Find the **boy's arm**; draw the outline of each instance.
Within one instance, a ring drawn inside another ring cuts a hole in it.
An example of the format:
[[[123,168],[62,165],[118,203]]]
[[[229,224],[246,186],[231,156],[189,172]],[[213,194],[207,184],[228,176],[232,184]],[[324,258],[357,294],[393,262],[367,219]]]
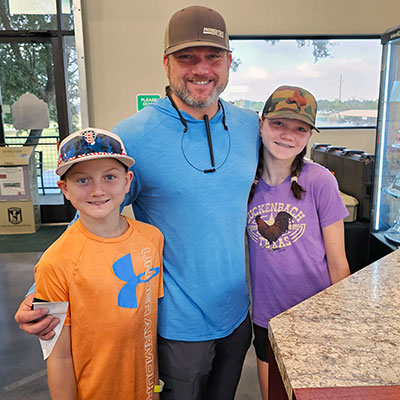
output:
[[[332,284],[333,284],[350,275],[349,265],[346,257],[344,239],[344,225],[343,220],[339,220],[326,227],[322,228],[323,237],[327,260],[329,274],[331,279]]]
[[[76,383],[73,364],[70,335],[70,326],[64,326],[55,346],[47,361],[47,370],[49,389],[53,400],[76,400]]]
[[[55,333],[53,330],[55,326],[59,324],[59,319],[49,315],[45,315],[49,313],[47,309],[43,309],[31,310],[32,301],[35,296],[34,294],[29,294],[23,301],[20,305],[14,317],[16,321],[19,325],[20,329],[29,334],[36,335],[43,340],[48,340],[54,337]],[[38,322],[33,322],[44,316],[47,316]]]

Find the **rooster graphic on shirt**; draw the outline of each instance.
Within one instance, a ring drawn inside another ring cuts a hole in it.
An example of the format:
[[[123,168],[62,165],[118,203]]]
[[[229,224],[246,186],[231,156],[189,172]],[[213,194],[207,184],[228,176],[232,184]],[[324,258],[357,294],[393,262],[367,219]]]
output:
[[[260,247],[268,249],[272,251],[284,248],[291,245],[299,239],[303,234],[305,230],[305,224],[300,222],[304,215],[283,211],[278,211],[277,213],[271,212],[267,213],[263,212],[256,214],[249,212],[247,230],[251,239],[260,245]]]
[[[268,225],[261,217],[260,215],[257,215],[256,220],[258,232],[265,238],[268,240],[269,244],[271,244],[278,240],[280,236],[284,233],[288,231],[290,221],[294,218],[287,212],[281,211],[276,215],[274,223],[272,225]]]

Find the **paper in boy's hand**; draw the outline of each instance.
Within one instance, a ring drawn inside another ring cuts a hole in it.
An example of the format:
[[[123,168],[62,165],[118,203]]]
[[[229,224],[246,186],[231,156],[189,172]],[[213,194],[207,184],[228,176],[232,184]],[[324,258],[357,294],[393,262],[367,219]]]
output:
[[[43,354],[43,359],[46,360],[51,353],[58,339],[64,324],[68,307],[69,302],[33,302],[32,307],[34,309],[47,308],[52,316],[58,318],[61,322],[54,328],[55,336],[50,340],[45,340],[39,339],[41,346]]]

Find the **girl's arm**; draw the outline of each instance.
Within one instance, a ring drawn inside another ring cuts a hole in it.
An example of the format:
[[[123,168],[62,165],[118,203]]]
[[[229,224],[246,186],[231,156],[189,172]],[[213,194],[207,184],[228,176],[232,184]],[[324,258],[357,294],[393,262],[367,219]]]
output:
[[[55,346],[47,361],[47,370],[49,389],[53,400],[76,400],[76,385],[71,348],[70,331],[70,326],[64,326]]]
[[[327,259],[328,269],[331,280],[333,284],[350,275],[349,265],[346,257],[344,239],[344,224],[342,219],[326,227],[322,228],[324,243]]]

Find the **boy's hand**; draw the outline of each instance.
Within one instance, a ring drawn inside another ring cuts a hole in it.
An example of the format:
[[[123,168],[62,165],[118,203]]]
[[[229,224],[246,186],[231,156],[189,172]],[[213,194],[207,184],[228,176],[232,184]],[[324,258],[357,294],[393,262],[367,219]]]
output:
[[[29,334],[38,336],[41,340],[48,340],[53,338],[55,334],[53,330],[55,326],[59,323],[59,319],[49,315],[45,315],[48,314],[48,310],[46,309],[31,310],[32,301],[35,296],[36,295],[32,294],[26,297],[21,304],[18,309],[14,317],[16,321],[19,325],[20,329]],[[33,322],[39,319],[44,316],[45,316],[43,319],[37,322]]]

